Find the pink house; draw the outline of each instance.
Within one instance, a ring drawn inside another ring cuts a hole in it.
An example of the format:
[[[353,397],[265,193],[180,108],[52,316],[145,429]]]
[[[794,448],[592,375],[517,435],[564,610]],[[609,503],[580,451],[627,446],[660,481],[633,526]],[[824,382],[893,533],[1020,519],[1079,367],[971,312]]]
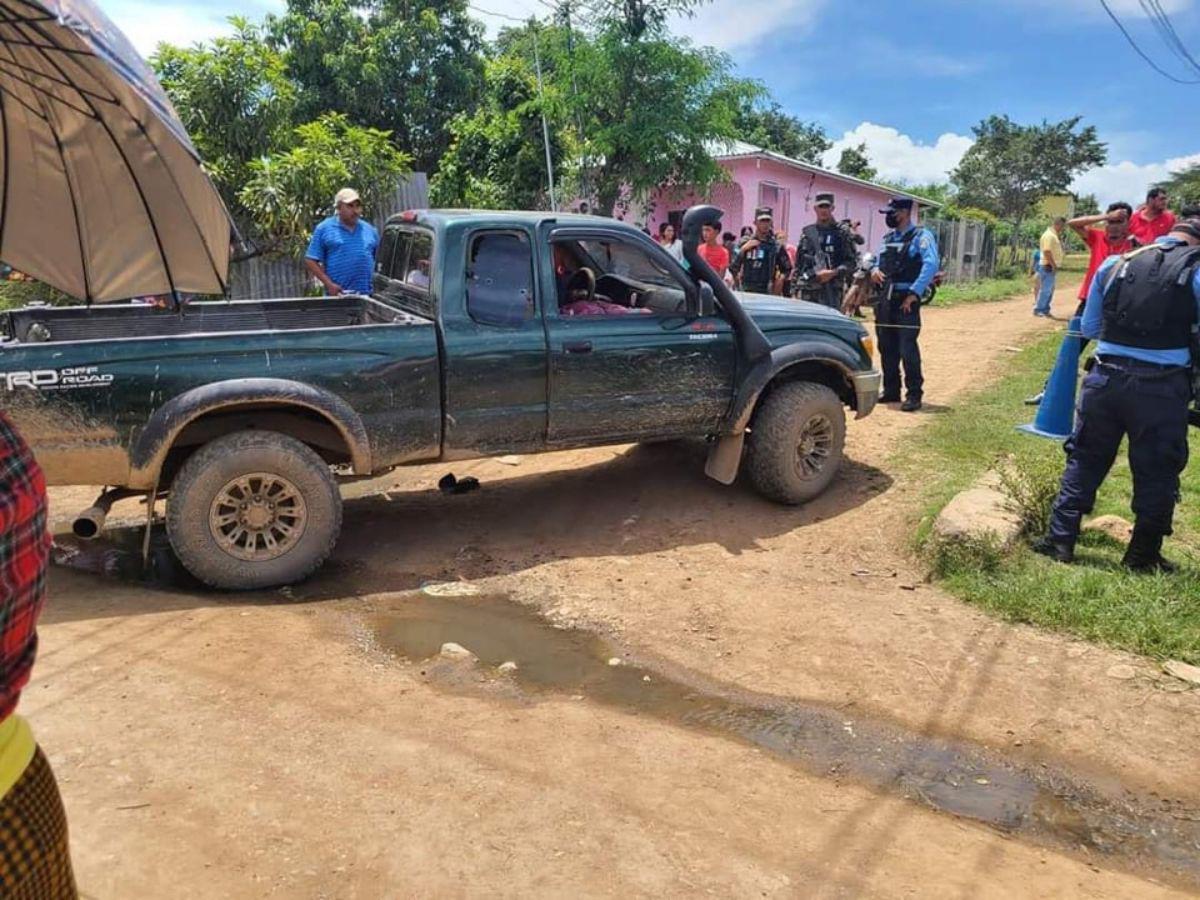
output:
[[[654,235],[662,221],[679,222],[685,209],[697,203],[709,202],[724,210],[723,230],[738,234],[743,226],[751,225],[755,208],[759,206],[773,207],[776,231],[787,231],[789,243],[794,243],[804,225],[814,221],[811,203],[818,192],[833,192],[836,198],[835,215],[861,222],[859,232],[867,241],[867,247],[875,249],[887,230],[880,210],[892,196],[910,197],[916,201],[918,209],[936,208],[938,204],[912,194],[847,176],[736,140],[714,156],[730,175],[730,181],[715,184],[703,196],[686,188],[661,188],[652,195],[642,218],[632,209],[624,218],[644,221]]]

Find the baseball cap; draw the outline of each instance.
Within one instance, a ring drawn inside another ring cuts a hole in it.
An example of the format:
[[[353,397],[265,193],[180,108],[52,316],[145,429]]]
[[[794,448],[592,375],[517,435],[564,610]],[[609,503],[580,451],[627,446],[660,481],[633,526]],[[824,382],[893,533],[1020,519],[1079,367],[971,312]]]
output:
[[[887,207],[878,211],[885,213],[900,210],[911,210],[913,206],[913,200],[910,198],[891,198]]]
[[[771,207],[764,206],[756,208],[755,214],[755,222],[764,219],[773,219],[773,211]]]
[[[355,189],[347,187],[338,191],[335,197],[335,208],[343,203],[350,204],[361,200],[359,193]]]
[[[833,206],[835,202],[835,195],[831,192],[822,192],[815,194],[814,207],[825,206]]]

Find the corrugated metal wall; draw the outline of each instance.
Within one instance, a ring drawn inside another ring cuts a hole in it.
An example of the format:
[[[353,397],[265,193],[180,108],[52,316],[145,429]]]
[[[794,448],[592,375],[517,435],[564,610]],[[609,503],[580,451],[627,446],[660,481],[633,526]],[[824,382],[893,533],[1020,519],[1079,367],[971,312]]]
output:
[[[311,287],[311,280],[306,273],[301,259],[288,257],[257,257],[232,264],[230,268],[230,294],[232,299],[261,299],[302,296]],[[428,208],[428,181],[425,173],[415,173],[399,185],[383,209],[372,211],[371,220],[378,228],[391,216],[404,210]]]

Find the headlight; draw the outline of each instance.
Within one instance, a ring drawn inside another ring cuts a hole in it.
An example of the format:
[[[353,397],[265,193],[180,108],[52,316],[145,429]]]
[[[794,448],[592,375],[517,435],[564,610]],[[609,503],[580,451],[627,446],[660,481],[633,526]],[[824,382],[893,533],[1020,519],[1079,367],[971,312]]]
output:
[[[867,333],[863,333],[859,338],[861,346],[869,358],[873,359],[875,352],[875,344],[874,337]]]

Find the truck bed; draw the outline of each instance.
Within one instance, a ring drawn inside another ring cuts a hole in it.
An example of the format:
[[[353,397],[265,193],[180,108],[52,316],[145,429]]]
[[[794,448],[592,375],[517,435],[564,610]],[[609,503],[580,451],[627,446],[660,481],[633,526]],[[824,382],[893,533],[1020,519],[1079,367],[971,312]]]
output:
[[[104,340],[263,331],[290,331],[308,329],[328,329],[376,324],[400,324],[421,321],[407,313],[365,296],[343,296],[334,298],[296,298],[264,300],[199,302],[187,304],[177,311],[154,308],[144,304],[119,304],[85,307],[30,307],[8,313],[2,318],[3,340],[9,344],[52,343],[86,340]]]

